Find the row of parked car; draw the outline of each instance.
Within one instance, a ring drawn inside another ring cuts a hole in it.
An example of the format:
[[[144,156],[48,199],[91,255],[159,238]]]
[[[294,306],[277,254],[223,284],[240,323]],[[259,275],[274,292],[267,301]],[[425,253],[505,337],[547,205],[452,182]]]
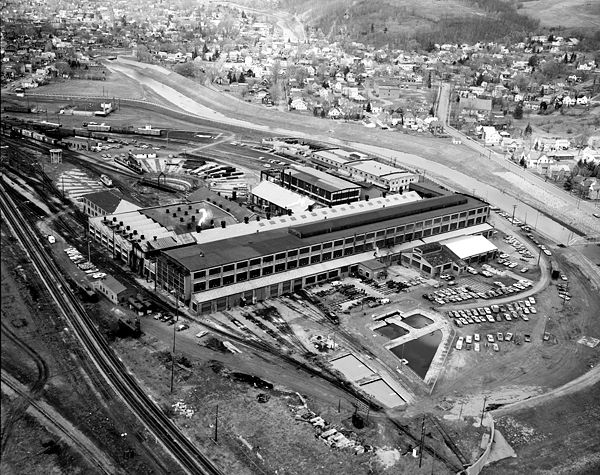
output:
[[[164,314],[160,312],[158,312],[152,317],[156,320],[158,320],[167,324],[171,326],[175,324],[176,322],[174,316],[170,314]],[[189,328],[189,325],[185,324],[186,323],[177,324],[176,331],[181,331],[185,330]]]
[[[101,279],[106,277],[106,273],[100,272],[98,268],[93,264],[86,259],[77,249],[73,247],[68,247],[64,251],[72,262],[75,264],[83,271],[94,279]]]
[[[525,321],[529,321],[529,315],[537,314],[536,301],[534,297],[530,297],[513,303],[498,305],[494,305],[454,311],[449,311],[448,316],[453,319],[455,325],[459,327],[471,324],[488,322],[490,323],[499,322],[503,320],[509,321],[521,319]]]
[[[510,285],[506,285],[500,282],[494,284],[498,287],[487,291],[477,292],[469,286],[465,286],[453,288],[449,288],[437,290],[431,294],[424,294],[422,297],[440,305],[444,305],[447,303],[456,303],[473,299],[487,299],[500,297],[505,295],[509,295],[518,292],[522,292],[533,285],[531,281],[524,279],[516,282]]]
[[[500,350],[499,342],[514,342],[520,345],[520,338],[515,337],[513,333],[509,332],[504,333],[502,332],[498,332],[495,334],[489,332],[486,336],[486,343],[491,346],[495,352],[499,352]],[[481,348],[482,338],[478,332],[473,335],[460,336],[457,340],[455,347],[458,350],[464,349],[469,350],[474,349],[475,352],[480,352]],[[524,341],[527,343],[531,342],[531,338],[530,334],[524,334]]]

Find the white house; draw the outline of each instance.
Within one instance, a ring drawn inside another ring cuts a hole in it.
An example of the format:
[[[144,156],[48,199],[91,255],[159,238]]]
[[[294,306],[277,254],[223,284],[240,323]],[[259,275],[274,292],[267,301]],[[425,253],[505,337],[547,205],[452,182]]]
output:
[[[293,99],[290,105],[290,108],[296,110],[302,111],[306,111],[308,108],[306,103],[302,98],[296,97],[298,98]]]
[[[490,126],[483,126],[482,129],[482,138],[484,141],[485,146],[493,146],[498,145],[502,142],[502,137],[494,127]]]

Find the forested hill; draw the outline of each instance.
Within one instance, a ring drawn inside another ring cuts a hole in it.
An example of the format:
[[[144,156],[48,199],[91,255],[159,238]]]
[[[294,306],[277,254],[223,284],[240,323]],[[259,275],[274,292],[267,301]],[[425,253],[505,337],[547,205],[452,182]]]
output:
[[[310,26],[314,27],[331,40],[355,41],[378,46],[386,45],[408,49],[429,47],[434,43],[474,43],[480,41],[501,41],[505,39],[516,39],[536,31],[540,22],[519,12],[520,3],[507,0],[325,0],[279,0],[279,7],[297,14]]]

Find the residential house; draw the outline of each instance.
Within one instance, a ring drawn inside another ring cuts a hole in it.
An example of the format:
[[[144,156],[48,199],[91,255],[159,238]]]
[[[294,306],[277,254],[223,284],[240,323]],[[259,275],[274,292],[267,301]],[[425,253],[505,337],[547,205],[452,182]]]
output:
[[[294,110],[305,111],[309,108],[308,107],[306,103],[303,98],[297,97],[292,100],[290,104],[290,108]]]
[[[565,164],[551,164],[548,168],[545,174],[548,178],[555,180],[562,180],[566,178],[572,172],[569,166]]]
[[[342,115],[341,111],[336,107],[332,107],[327,113],[328,118],[335,119],[339,119]]]
[[[501,144],[502,140],[502,137],[494,127],[488,126],[483,126],[481,130],[482,130],[482,138],[484,142],[485,146],[493,146]]]

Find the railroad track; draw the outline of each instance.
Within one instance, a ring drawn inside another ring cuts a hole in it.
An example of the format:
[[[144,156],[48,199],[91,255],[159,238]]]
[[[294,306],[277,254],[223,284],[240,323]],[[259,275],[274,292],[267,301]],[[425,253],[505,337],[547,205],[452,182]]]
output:
[[[85,458],[91,464],[104,474],[125,473],[121,470],[116,472],[114,466],[107,463],[99,457],[85,444],[74,434],[72,430],[57,417],[50,413],[40,402],[36,400],[32,394],[29,394],[25,391],[17,384],[9,378],[3,372],[1,377],[2,383],[9,387],[18,397],[27,402],[27,406],[24,411],[31,409],[36,412],[50,423],[56,431],[60,433],[63,438],[68,439],[70,445],[74,446]]]
[[[220,474],[224,473],[182,433],[179,429],[148,396],[112,350],[79,301],[72,293],[61,272],[46,252],[38,237],[22,216],[16,205],[7,194],[4,186],[0,184],[0,207],[5,221],[20,241],[56,303],[100,372],[130,409],[182,467],[187,472],[193,474]]]
[[[27,410],[32,401],[39,397],[45,386],[49,376],[49,370],[45,361],[35,350],[22,340],[5,324],[4,320],[1,320],[2,336],[7,338],[27,354],[34,362],[37,368],[38,373],[37,378],[30,387],[30,397],[19,399],[11,409],[2,430],[0,453],[4,454],[6,448],[14,425],[22,416]]]

